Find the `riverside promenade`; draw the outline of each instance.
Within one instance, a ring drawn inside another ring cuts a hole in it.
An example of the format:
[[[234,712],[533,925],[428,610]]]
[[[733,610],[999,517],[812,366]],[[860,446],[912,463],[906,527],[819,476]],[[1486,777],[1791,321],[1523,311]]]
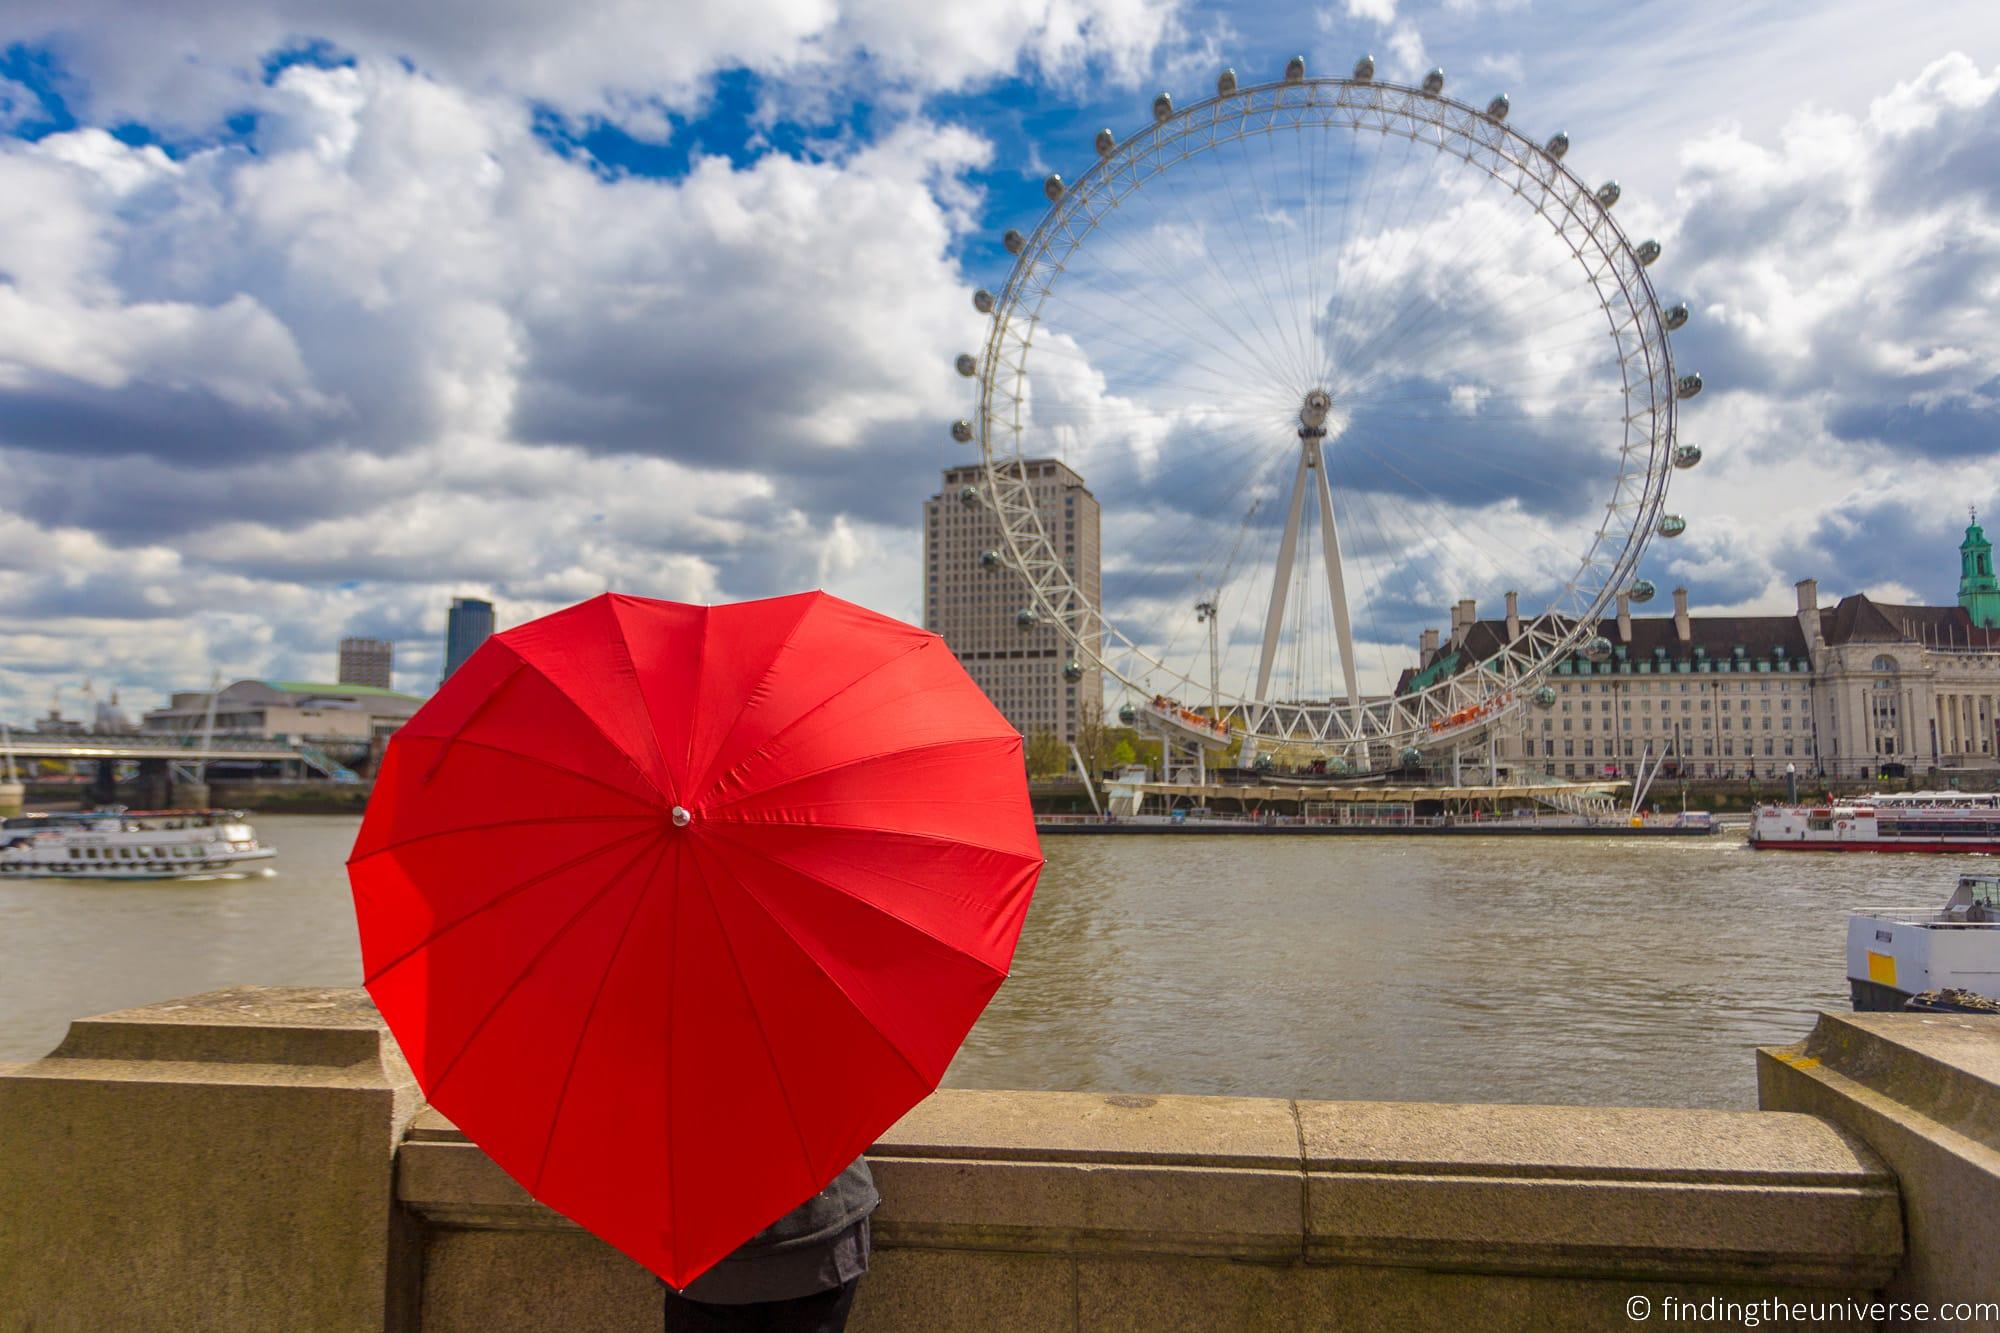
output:
[[[2000,1290],[2000,1019],[1827,1013],[1800,1044],[1758,1051],[1759,1112],[1466,1105],[945,1090],[919,1105],[869,1154],[884,1200],[876,1219],[876,1262],[855,1306],[855,1330],[1461,1328],[1631,1328],[1633,1315],[1686,1327],[1742,1325],[1730,1307],[1787,1302],[1786,1327],[1896,1327],[1897,1311],[1873,1303],[1991,1301]],[[658,1329],[662,1295],[649,1274],[529,1197],[423,1101],[395,1044],[362,991],[240,987],[76,1021],[49,1057],[0,1070],[0,1330],[461,1330]],[[2000,1327],[1991,1307],[1959,1327]]]

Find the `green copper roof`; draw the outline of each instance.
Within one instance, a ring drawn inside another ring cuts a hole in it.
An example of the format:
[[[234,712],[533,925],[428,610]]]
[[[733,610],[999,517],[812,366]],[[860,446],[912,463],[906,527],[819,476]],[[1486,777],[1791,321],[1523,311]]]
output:
[[[267,687],[284,693],[305,694],[346,695],[361,697],[382,698],[413,702],[422,702],[421,698],[391,689],[364,685],[271,680],[259,681]]]

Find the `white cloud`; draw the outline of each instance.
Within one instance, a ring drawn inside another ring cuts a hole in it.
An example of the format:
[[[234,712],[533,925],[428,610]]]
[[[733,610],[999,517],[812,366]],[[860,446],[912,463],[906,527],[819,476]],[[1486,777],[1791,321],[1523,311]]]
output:
[[[15,0],[0,18],[0,44],[52,45],[81,76],[68,91],[95,122],[125,120],[199,131],[258,101],[262,64],[271,52],[300,46],[302,33],[341,51],[401,57],[451,86],[536,100],[570,114],[602,117],[650,138],[667,138],[666,114],[699,105],[717,71],[744,68],[793,86],[866,78],[870,98],[965,88],[1027,67],[1058,80],[1086,70],[1129,84],[1149,66],[1155,47],[1175,31],[1176,0],[982,0],[977,4],[940,5],[922,0],[689,0],[666,7],[644,0],[583,0],[556,6],[532,0],[430,0],[417,4],[327,6],[307,0],[190,0],[169,6],[135,6],[122,0]]]
[[[0,146],[0,269],[22,277],[0,287],[0,403],[15,557],[0,549],[0,700],[42,697],[41,675],[81,661],[157,691],[224,669],[321,676],[334,639],[354,624],[417,640],[406,660],[421,673],[451,592],[491,592],[514,619],[611,587],[694,600],[762,595],[822,583],[900,614],[915,611],[902,532],[950,448],[943,427],[963,406],[949,355],[973,342],[977,319],[951,256],[976,202],[956,178],[988,151],[966,131],[913,120],[834,161],[766,155],[743,167],[704,159],[682,180],[607,179],[550,151],[513,99],[465,93],[386,62],[345,69],[291,68],[264,95],[259,149],[209,148],[176,162],[89,130]]]

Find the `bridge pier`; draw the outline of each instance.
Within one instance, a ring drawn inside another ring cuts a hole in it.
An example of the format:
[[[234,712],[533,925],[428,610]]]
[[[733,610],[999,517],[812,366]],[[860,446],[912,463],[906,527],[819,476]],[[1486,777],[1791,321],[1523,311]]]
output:
[[[25,794],[25,787],[23,783],[0,779],[0,817],[8,817],[20,815],[23,811]]]
[[[99,807],[116,804],[118,800],[116,760],[106,758],[96,761],[92,780],[88,788],[89,801]]]
[[[168,808],[170,783],[168,761],[163,758],[146,758],[138,761],[138,772],[133,797],[134,807],[144,810]]]
[[[190,780],[171,783],[171,806],[177,809],[205,809],[209,807],[211,796],[209,785],[205,781]]]

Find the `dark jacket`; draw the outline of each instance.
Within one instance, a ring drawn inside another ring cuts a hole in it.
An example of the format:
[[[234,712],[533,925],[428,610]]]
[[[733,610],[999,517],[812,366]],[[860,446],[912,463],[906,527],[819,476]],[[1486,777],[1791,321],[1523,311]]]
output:
[[[738,1304],[791,1299],[836,1287],[865,1273],[869,1259],[868,1217],[881,1201],[865,1159],[858,1157],[822,1190],[772,1223],[691,1283],[681,1294],[691,1299],[718,1304]]]

